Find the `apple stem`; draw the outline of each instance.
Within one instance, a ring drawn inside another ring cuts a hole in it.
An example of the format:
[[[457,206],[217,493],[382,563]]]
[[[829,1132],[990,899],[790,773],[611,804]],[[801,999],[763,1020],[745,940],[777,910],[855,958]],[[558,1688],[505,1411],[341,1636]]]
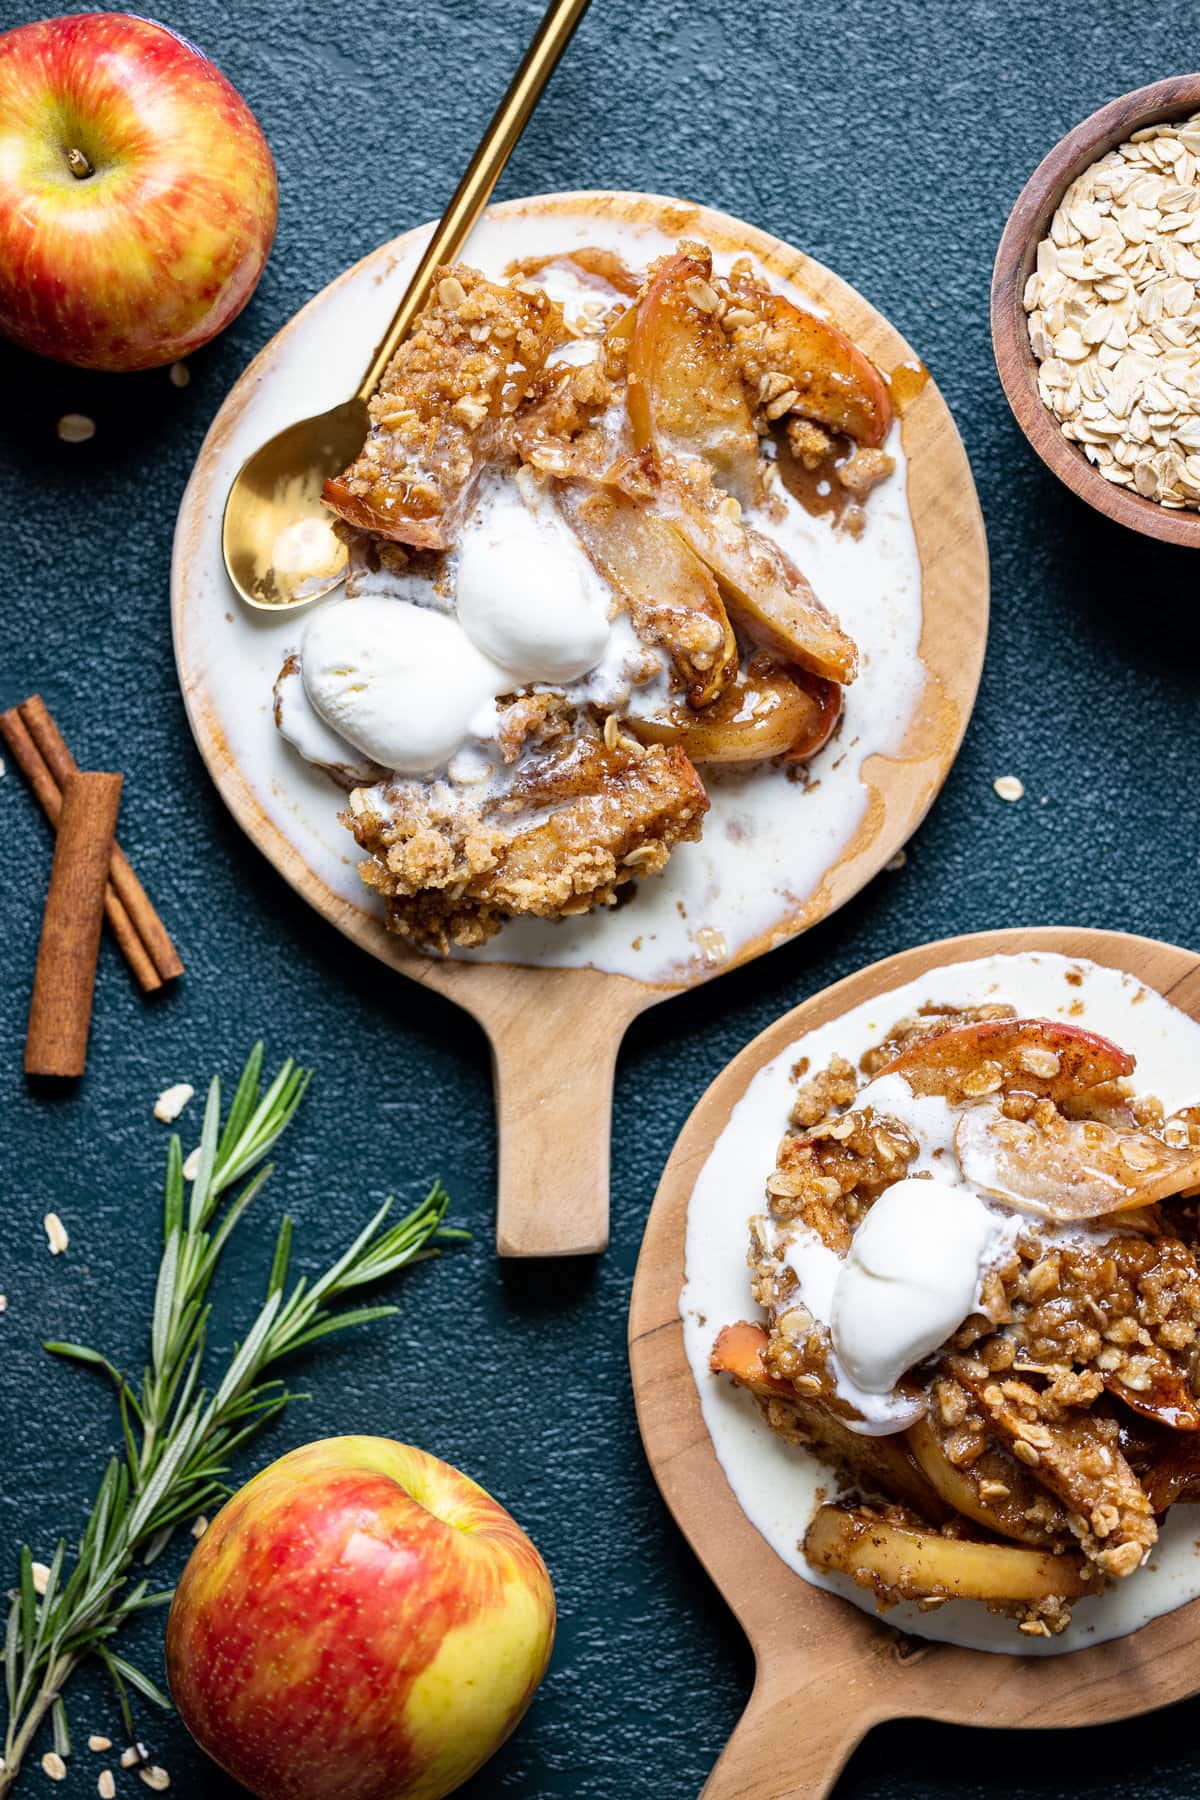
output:
[[[66,151],[66,161],[72,173],[76,179],[83,180],[91,176],[94,172],[94,166],[82,150],[73,146]]]

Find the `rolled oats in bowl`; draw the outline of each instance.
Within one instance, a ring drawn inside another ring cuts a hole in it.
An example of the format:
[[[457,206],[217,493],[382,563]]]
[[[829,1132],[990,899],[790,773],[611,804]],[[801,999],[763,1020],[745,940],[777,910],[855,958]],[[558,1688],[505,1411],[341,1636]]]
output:
[[[1041,399],[1103,477],[1169,509],[1200,509],[1200,117],[1199,113],[1183,121],[1147,126],[1087,168],[1069,187],[1041,244],[1023,295]]]

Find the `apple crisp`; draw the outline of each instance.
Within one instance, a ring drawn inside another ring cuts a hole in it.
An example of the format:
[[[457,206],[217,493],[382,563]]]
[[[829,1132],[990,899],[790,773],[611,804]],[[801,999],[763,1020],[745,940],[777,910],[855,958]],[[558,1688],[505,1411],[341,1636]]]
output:
[[[704,244],[684,243],[639,275],[608,252],[585,249],[519,266],[499,282],[461,264],[440,271],[429,304],[370,402],[370,430],[359,456],[324,492],[351,551],[344,618],[358,634],[344,656],[322,636],[323,664],[305,648],[298,665],[315,711],[384,776],[353,788],[343,819],[364,852],[362,880],[384,899],[388,927],[425,951],[479,946],[516,915],[555,919],[618,903],[623,887],[663,870],[674,848],[700,836],[708,803],[702,774],[707,765],[801,764],[821,751],[839,725],[842,692],[858,673],[859,648],[771,535],[782,505],[776,457],[787,434],[861,505],[893,466],[882,445],[893,421],[887,381],[842,330],[772,289],[745,258],[721,274]],[[374,700],[381,665],[399,672],[392,701]],[[320,756],[337,774],[356,759]]]
[[[1058,1635],[1070,1621],[1072,1601],[1132,1577],[1148,1561],[1168,1506],[1200,1497],[1200,1229],[1192,1196],[1200,1186],[1200,1113],[1187,1107],[1167,1117],[1159,1100],[1133,1089],[1134,1059],[1109,1040],[1060,1021],[1020,1018],[1000,1004],[961,1010],[931,1006],[898,1021],[856,1067],[843,1056],[814,1072],[797,1064],[791,1121],[766,1184],[766,1209],[750,1222],[749,1268],[761,1318],[727,1323],[713,1343],[710,1366],[755,1396],[774,1432],[814,1449],[838,1471],[842,1493],[818,1507],[802,1546],[811,1567],[846,1576],[885,1608],[905,1599],[929,1609],[961,1597],[1011,1615],[1027,1637]],[[881,1278],[936,1291],[941,1261],[954,1262],[952,1243],[915,1253],[912,1223],[898,1264],[871,1224],[902,1193],[917,1207],[979,1208],[989,1231],[960,1308],[939,1341],[913,1332],[889,1379],[875,1380],[870,1355],[849,1335],[844,1296],[855,1256],[882,1313],[902,1303]]]

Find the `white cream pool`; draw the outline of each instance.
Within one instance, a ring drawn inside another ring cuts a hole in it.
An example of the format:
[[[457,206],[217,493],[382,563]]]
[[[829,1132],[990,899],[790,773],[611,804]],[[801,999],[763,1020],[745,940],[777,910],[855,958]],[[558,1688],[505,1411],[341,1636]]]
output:
[[[1158,1094],[1169,1112],[1200,1098],[1200,1025],[1123,972],[1050,954],[1030,953],[954,964],[877,997],[797,1040],[755,1076],[700,1173],[689,1204],[685,1256],[685,1284],[680,1300],[685,1347],[718,1460],[744,1512],[783,1561],[806,1581],[838,1593],[873,1615],[874,1599],[846,1578],[813,1571],[798,1548],[818,1503],[835,1495],[837,1480],[815,1456],[771,1433],[752,1397],[708,1371],[709,1351],[722,1323],[760,1316],[750,1293],[746,1257],[749,1217],[764,1210],[764,1184],[786,1126],[794,1088],[790,1072],[801,1055],[817,1070],[837,1053],[854,1062],[900,1017],[927,1002],[964,1006],[1008,1002],[1022,1015],[1067,1019],[1111,1038],[1138,1058],[1133,1079],[1138,1091]],[[1018,1634],[1014,1622],[957,1600],[927,1615],[905,1602],[884,1614],[887,1624],[923,1637],[998,1653],[1051,1656],[1117,1638],[1200,1595],[1200,1510],[1183,1505],[1171,1511],[1148,1565],[1101,1596],[1072,1603],[1073,1621],[1060,1637],[1043,1640]]]
[[[898,459],[895,474],[869,497],[864,535],[855,541],[790,501],[785,522],[770,528],[860,646],[862,671],[848,695],[841,732],[813,764],[807,786],[770,767],[748,774],[705,772],[712,805],[700,843],[679,846],[663,876],[645,881],[628,905],[563,922],[511,922],[474,957],[549,966],[588,966],[662,982],[698,965],[719,966],[746,944],[802,908],[863,824],[870,794],[861,772],[869,757],[896,751],[921,700],[925,678],[918,654],[922,617],[920,565],[906,497],[906,466],[896,427],[886,448]],[[423,234],[402,257],[358,272],[326,292],[298,318],[224,440],[202,528],[186,549],[187,664],[213,707],[223,743],[269,819],[336,896],[365,911],[381,910],[357,877],[358,847],[337,818],[346,798],[324,772],[307,764],[274,728],[271,689],[286,655],[296,649],[314,608],[290,618],[250,612],[238,604],[221,566],[219,508],[230,479],[251,449],[298,416],[331,405],[354,386],[422,248]],[[592,244],[613,249],[633,268],[642,268],[674,243],[658,230],[581,212],[485,219],[471,237],[464,259],[496,276],[516,260]],[[816,303],[800,289],[788,289],[805,305]]]

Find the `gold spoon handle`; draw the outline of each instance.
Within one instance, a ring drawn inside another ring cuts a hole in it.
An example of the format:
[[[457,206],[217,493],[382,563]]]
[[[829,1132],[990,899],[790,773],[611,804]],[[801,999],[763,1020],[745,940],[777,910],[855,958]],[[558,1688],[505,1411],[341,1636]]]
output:
[[[493,117],[460,184],[432,236],[387,331],[376,350],[356,392],[361,399],[368,400],[427,299],[434,269],[455,257],[478,219],[533,109],[590,0],[552,0],[507,93]]]

